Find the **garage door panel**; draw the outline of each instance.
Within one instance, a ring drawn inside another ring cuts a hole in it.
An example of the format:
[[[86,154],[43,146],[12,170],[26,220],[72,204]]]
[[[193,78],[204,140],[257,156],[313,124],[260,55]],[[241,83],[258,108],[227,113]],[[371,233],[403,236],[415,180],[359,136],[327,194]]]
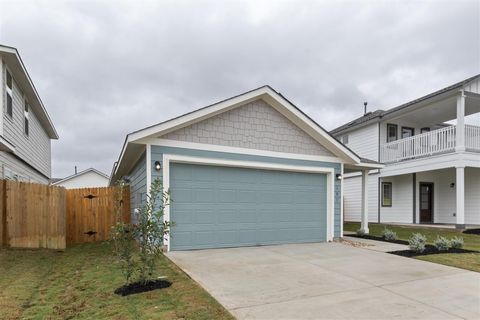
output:
[[[176,225],[172,227],[171,250],[178,250],[270,244],[325,241],[326,229],[326,177],[321,174],[300,173],[225,167],[204,166],[185,164],[172,164],[170,187],[172,194],[171,219]],[[178,174],[179,171],[186,171],[186,174]]]

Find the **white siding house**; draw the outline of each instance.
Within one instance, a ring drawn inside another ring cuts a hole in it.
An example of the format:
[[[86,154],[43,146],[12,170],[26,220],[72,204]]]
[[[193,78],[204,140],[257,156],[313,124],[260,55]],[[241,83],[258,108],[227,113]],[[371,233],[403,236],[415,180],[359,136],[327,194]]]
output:
[[[0,178],[43,183],[49,183],[51,176],[51,139],[58,139],[58,135],[16,49],[0,45],[0,108],[1,112],[0,119]]]
[[[65,187],[67,189],[87,188],[98,187],[107,187],[109,184],[109,176],[93,168],[90,168],[83,171],[74,174],[68,177],[55,181],[52,185]]]
[[[390,110],[376,110],[331,131],[332,134],[360,156],[383,163],[385,167],[378,170],[370,170],[368,189],[369,195],[368,222],[425,223],[434,223],[455,224],[462,229],[467,224],[480,224],[480,74]],[[345,221],[362,221],[360,199],[361,183],[358,174],[345,173],[344,209]]]

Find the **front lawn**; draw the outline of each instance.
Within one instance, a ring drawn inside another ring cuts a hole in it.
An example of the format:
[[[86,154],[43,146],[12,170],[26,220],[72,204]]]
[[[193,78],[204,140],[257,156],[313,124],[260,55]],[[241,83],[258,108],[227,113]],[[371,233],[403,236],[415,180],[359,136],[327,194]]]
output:
[[[122,285],[122,276],[112,257],[110,243],[91,243],[72,246],[63,252],[47,250],[14,250],[0,249],[0,319],[7,319],[174,319],[234,319],[227,311],[203,289],[166,258],[162,256],[158,269],[158,275],[166,276],[173,283],[169,288],[123,297],[113,294],[114,289]]]
[[[416,259],[433,262],[465,269],[480,272],[480,235],[464,234],[460,230],[450,229],[414,227],[380,224],[369,224],[369,232],[371,235],[380,236],[385,227],[396,232],[399,239],[404,240],[408,240],[412,233],[423,233],[427,238],[427,242],[432,244],[438,235],[450,238],[457,236],[464,238],[464,249],[479,251],[479,253],[466,253],[454,254],[450,253],[446,254],[438,254],[415,257]],[[344,225],[344,231],[357,231],[360,227],[360,223],[346,222]]]

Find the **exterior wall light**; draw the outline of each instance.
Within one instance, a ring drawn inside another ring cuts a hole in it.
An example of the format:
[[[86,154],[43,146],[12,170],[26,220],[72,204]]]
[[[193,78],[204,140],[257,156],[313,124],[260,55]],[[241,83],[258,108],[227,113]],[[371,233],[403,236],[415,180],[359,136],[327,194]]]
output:
[[[156,171],[160,171],[161,169],[161,163],[159,161],[155,161],[154,166],[154,167]]]
[[[343,178],[341,174],[336,174],[336,180],[337,180],[341,181]]]

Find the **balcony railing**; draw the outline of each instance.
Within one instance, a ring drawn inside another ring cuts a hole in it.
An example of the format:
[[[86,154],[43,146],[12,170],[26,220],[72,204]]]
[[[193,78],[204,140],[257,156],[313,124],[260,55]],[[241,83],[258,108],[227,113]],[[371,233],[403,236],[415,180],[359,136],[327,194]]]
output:
[[[380,161],[384,163],[389,163],[430,156],[430,155],[454,152],[456,145],[456,126],[452,125],[444,128],[406,138],[381,145],[380,150]],[[480,152],[480,126],[465,125],[465,146],[468,151]]]

